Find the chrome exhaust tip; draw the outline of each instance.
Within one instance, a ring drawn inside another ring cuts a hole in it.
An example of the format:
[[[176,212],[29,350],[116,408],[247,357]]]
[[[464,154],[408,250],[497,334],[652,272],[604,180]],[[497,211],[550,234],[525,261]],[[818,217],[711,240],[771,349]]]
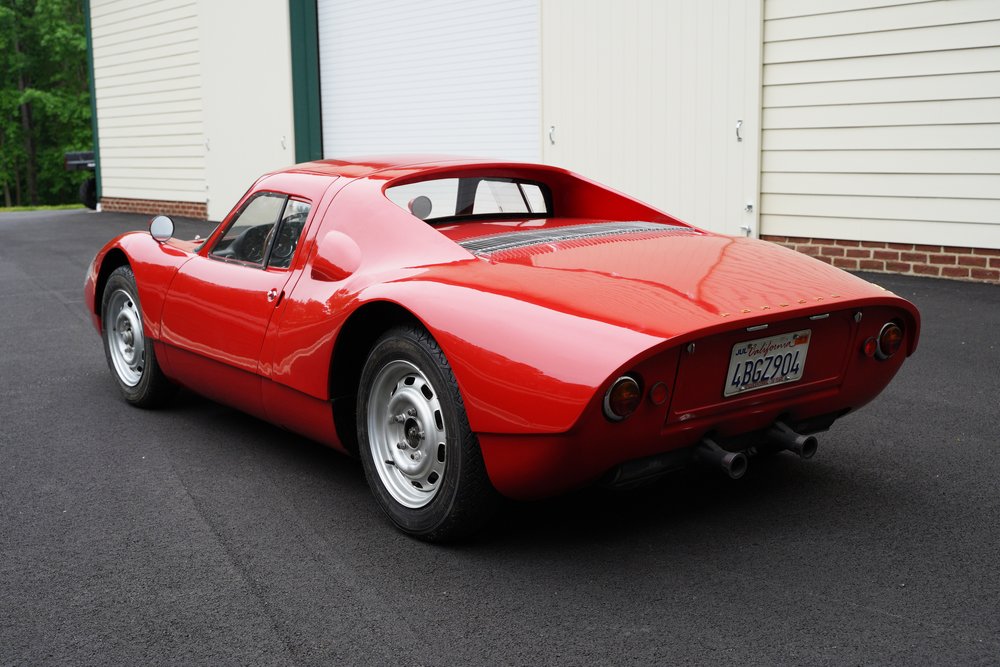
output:
[[[784,449],[794,452],[803,459],[808,459],[814,456],[818,448],[818,441],[815,436],[799,434],[782,421],[776,421],[768,431],[767,435],[770,441]]]
[[[732,479],[739,479],[745,475],[748,467],[748,459],[743,453],[726,451],[713,440],[707,437],[701,440],[694,448],[693,454],[695,461],[707,465],[720,468]]]

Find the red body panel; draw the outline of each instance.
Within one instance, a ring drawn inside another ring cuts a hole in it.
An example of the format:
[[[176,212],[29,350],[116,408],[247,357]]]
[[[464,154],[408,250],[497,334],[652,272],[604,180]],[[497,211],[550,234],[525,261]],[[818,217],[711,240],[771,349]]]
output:
[[[442,347],[458,380],[472,428],[478,434],[491,480],[500,491],[514,497],[539,497],[584,483],[622,462],[694,444],[708,432],[733,436],[764,428],[780,417],[799,421],[858,408],[879,393],[898,370],[905,353],[881,362],[861,354],[862,342],[892,318],[904,323],[907,355],[915,349],[920,318],[911,304],[850,274],[769,243],[714,234],[692,228],[640,203],[557,168],[457,160],[379,160],[309,163],[260,179],[246,195],[273,190],[309,200],[314,206],[289,270],[266,270],[228,264],[207,255],[227,221],[202,245],[171,241],[161,246],[145,233],[120,236],[98,254],[86,281],[87,304],[98,313],[101,268],[108,254],[122,252],[135,271],[148,334],[163,349],[164,371],[183,385],[339,448],[331,406],[332,361],[342,326],[359,307],[376,302],[396,303],[422,322]],[[558,218],[454,224],[433,229],[384,197],[385,186],[437,176],[480,174],[526,177],[549,184]],[[734,344],[803,328],[813,331],[812,346],[802,380],[725,399],[721,391]],[[677,225],[677,233],[641,234],[531,246],[479,257],[455,243],[463,239],[521,229],[533,230],[616,220],[640,220]],[[614,424],[603,417],[600,401],[611,382],[623,372],[638,373],[647,387],[663,381],[671,399],[659,406],[646,401],[630,419]],[[346,279],[332,282],[310,274],[318,239],[332,231],[344,234],[360,248],[360,265]],[[282,295],[272,303],[265,296],[272,288]],[[767,324],[766,331],[746,331]]]

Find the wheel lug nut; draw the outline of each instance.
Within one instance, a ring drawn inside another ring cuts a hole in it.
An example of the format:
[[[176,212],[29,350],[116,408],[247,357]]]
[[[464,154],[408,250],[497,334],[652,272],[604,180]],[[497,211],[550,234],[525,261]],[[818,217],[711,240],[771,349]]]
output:
[[[409,417],[415,417],[417,413],[416,409],[414,408],[409,408],[406,413]]]

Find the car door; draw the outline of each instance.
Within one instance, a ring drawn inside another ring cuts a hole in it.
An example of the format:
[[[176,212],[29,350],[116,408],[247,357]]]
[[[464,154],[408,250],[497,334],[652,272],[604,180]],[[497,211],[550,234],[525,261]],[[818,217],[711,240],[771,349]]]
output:
[[[163,309],[161,340],[166,344],[169,367],[178,381],[201,394],[262,417],[260,353],[267,326],[277,306],[281,303],[290,274],[289,266],[311,207],[309,202],[283,194],[264,192],[255,195],[246,202],[211,248],[197,255],[183,265],[170,285]]]

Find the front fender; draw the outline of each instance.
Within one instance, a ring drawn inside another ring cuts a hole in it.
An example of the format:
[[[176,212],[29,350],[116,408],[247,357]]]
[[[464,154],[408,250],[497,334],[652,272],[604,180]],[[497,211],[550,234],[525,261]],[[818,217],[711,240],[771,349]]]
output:
[[[120,263],[111,261],[113,256],[120,253],[131,267],[135,276],[139,299],[142,305],[145,335],[157,340],[159,336],[163,302],[171,281],[179,268],[192,257],[191,253],[167,243],[161,245],[146,232],[128,232],[117,237],[106,244],[96,255],[89,268],[85,279],[84,290],[85,304],[99,333],[101,332],[100,309],[103,293],[103,287],[107,277]]]

